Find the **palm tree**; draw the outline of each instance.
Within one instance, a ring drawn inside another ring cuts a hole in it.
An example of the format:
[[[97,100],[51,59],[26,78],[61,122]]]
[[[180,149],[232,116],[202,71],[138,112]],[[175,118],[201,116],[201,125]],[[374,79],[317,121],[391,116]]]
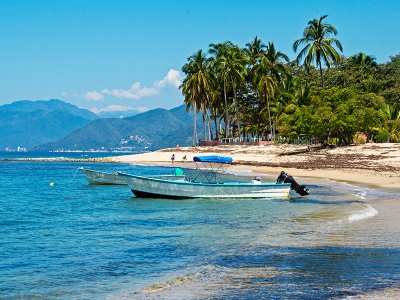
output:
[[[260,39],[256,36],[252,42],[246,44],[246,48],[244,50],[249,60],[249,64],[250,68],[252,70],[257,63],[261,55],[265,50],[265,46]]]
[[[189,57],[187,63],[182,67],[182,71],[187,75],[180,88],[182,88],[182,92],[185,98],[184,100],[187,105],[187,110],[192,106],[195,114],[194,119],[194,143],[197,144],[196,112],[200,109],[203,114],[203,120],[208,119],[209,122],[207,109],[210,107],[207,94],[211,88],[210,85],[210,80],[208,72],[209,67],[208,66],[209,61],[203,53],[202,50],[198,50],[197,52]]]
[[[235,109],[235,113],[238,130],[238,136],[240,139],[241,131],[237,97],[237,87],[241,85],[245,80],[246,73],[247,69],[246,68],[247,60],[244,52],[239,47],[235,46],[229,49],[231,50],[228,53],[229,61],[228,59],[229,76],[231,81],[233,92],[233,101]]]
[[[349,62],[354,63],[352,64],[367,66],[375,67],[377,66],[376,59],[375,57],[368,55],[362,52],[360,52],[354,55],[349,58]]]
[[[388,138],[387,142],[398,142],[400,139],[400,109],[397,108],[393,105],[386,104],[381,110],[381,117],[384,123],[384,129],[388,134]]]
[[[265,50],[265,46],[260,39],[256,36],[251,42],[246,44],[246,48],[244,50],[247,56],[248,60],[248,73],[247,71],[248,78],[248,82],[253,85],[255,94],[257,101],[258,105],[257,124],[257,128],[256,132],[259,138],[260,131],[261,119],[261,101],[260,96],[256,87],[257,85],[256,80],[257,76],[256,73],[257,67],[261,58],[261,56]]]
[[[308,24],[303,33],[303,37],[295,41],[293,45],[293,50],[296,52],[299,46],[304,44],[305,46],[299,53],[296,59],[298,64],[304,58],[304,63],[307,68],[315,61],[320,73],[322,88],[325,89],[322,68],[322,61],[329,68],[332,63],[336,63],[340,61],[340,55],[334,47],[334,44],[341,51],[343,51],[342,46],[339,40],[329,36],[333,34],[336,36],[337,32],[336,28],[329,24],[322,21],[328,16],[326,14],[318,19],[314,19],[308,22]]]
[[[267,105],[268,118],[269,124],[270,133],[271,139],[273,134],[272,129],[272,122],[270,106],[270,100],[274,95],[277,87],[277,83],[270,71],[269,64],[268,60],[266,56],[262,56],[259,64],[256,69],[257,78],[256,76],[257,88],[261,95],[262,94]]]
[[[225,137],[227,138],[229,135],[229,117],[227,95],[227,83],[229,79],[229,73],[228,62],[229,60],[228,55],[229,49],[234,46],[229,40],[228,42],[216,44],[210,44],[209,47],[210,47],[209,52],[213,57],[211,61],[216,75],[223,83],[224,98],[225,114]]]
[[[283,61],[288,62],[289,60],[288,56],[285,54],[279,51],[277,52],[275,48],[274,43],[268,43],[265,54],[268,60],[268,64],[270,69],[270,73],[279,81],[281,81],[282,74],[283,75],[287,73],[287,71],[286,66],[285,66]]]
[[[184,96],[184,101],[186,104],[186,111],[189,112],[191,107],[192,107],[194,114],[193,135],[192,146],[196,146],[198,141],[197,134],[197,123],[196,125],[197,116],[196,116],[198,109],[198,104],[196,100],[197,99],[197,93],[198,89],[193,80],[193,78],[188,76],[183,81],[181,86],[179,87],[182,89],[182,93]]]
[[[287,70],[285,65],[284,65],[283,61],[289,61],[289,58],[283,53],[275,49],[274,43],[268,43],[267,47],[265,52],[260,55],[260,62],[256,69],[257,76],[258,88],[263,94],[267,104],[268,116],[270,129],[271,139],[275,140],[272,121],[270,102],[274,97],[278,88],[278,85],[282,82],[283,76],[287,74]]]

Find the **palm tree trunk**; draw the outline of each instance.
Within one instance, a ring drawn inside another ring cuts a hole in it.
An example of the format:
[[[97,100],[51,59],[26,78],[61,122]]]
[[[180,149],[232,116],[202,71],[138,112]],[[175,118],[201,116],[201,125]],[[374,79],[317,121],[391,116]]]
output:
[[[273,131],[273,140],[275,143],[276,137],[276,122],[275,118],[272,122],[272,126],[273,130],[272,133]]]
[[[236,119],[238,130],[238,137],[240,140],[240,135],[241,131],[239,119],[238,112],[238,108],[236,98],[236,91],[233,79],[232,80],[232,84],[234,96],[234,100],[235,112]]]
[[[269,99],[268,94],[264,95],[266,96],[267,108],[268,113],[269,125],[270,129],[271,141],[273,136],[272,127],[272,123],[270,110]]]
[[[206,134],[206,117],[204,109],[202,112],[203,131],[203,140],[206,140],[207,139]]]
[[[258,117],[257,132],[257,137],[260,138],[260,134],[261,120],[261,110],[260,95],[257,93],[256,93],[258,101],[258,115],[257,119]]]
[[[217,122],[217,115],[216,110],[214,110],[214,114],[213,116],[214,122],[216,133],[216,138],[219,142],[220,137],[219,136],[219,126]]]
[[[197,126],[196,121],[197,118],[196,113],[197,109],[196,107],[196,103],[195,100],[193,105],[194,117],[194,122],[193,139],[192,145],[194,148],[197,144],[197,129],[196,124]]]
[[[320,60],[319,62],[319,70],[321,79],[322,87],[323,91],[325,89],[324,82],[322,67],[322,64]]]
[[[227,99],[226,86],[226,82],[224,79],[224,92],[225,116],[225,138],[228,138],[229,134],[229,130],[228,107]]]
[[[209,112],[207,110],[207,114],[208,128],[208,132],[209,140],[211,141],[213,138],[212,132],[211,127],[212,129],[210,118]]]

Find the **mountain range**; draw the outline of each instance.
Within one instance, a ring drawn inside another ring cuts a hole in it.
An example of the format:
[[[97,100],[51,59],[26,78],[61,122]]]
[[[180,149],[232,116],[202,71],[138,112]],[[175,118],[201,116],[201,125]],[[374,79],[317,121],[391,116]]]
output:
[[[0,106],[0,149],[7,147],[26,147],[30,150],[44,151],[55,150],[123,150],[134,151],[153,150],[168,147],[174,147],[178,144],[182,146],[191,145],[193,130],[193,113],[187,113],[184,105],[168,110],[159,108],[125,118],[100,118],[88,110],[81,109],[71,104],[58,100],[53,99],[48,101],[18,101],[11,104]],[[202,132],[202,124],[200,114],[198,120],[198,133]]]
[[[70,132],[87,124],[98,117],[93,113],[88,110],[79,108],[73,105],[59,100],[53,99],[48,101],[41,100],[35,101],[24,100],[0,106],[0,149],[2,150],[8,147],[15,148],[19,146],[29,148],[45,143],[60,139]]]

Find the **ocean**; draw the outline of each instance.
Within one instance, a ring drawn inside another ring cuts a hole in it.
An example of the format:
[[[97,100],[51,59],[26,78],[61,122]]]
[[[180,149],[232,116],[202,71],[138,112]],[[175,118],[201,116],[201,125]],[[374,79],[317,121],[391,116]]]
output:
[[[174,168],[107,163],[63,162],[1,161],[0,167],[0,299],[332,299],[350,299],[354,295],[400,286],[400,197],[397,193],[323,180],[297,178],[299,182],[309,186],[311,193],[308,197],[293,196],[289,199],[259,200],[196,199],[191,200],[141,199],[135,197],[126,186],[90,186],[77,168],[82,167],[105,171],[122,171],[135,174],[173,174]],[[248,180],[241,174],[236,174],[239,180]],[[59,153],[48,156],[66,156]]]

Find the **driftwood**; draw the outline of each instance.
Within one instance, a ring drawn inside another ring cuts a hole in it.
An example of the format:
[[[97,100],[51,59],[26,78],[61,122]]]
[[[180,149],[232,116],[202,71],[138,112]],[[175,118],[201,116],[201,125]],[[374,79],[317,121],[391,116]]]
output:
[[[301,154],[309,152],[321,150],[326,148],[326,146],[322,145],[311,145],[313,146],[308,145],[304,148],[298,149],[290,151],[283,152],[278,154],[280,156],[294,155]]]
[[[277,154],[280,156],[294,155],[310,152],[310,147],[307,146],[306,148],[298,149],[291,151],[284,152]]]

